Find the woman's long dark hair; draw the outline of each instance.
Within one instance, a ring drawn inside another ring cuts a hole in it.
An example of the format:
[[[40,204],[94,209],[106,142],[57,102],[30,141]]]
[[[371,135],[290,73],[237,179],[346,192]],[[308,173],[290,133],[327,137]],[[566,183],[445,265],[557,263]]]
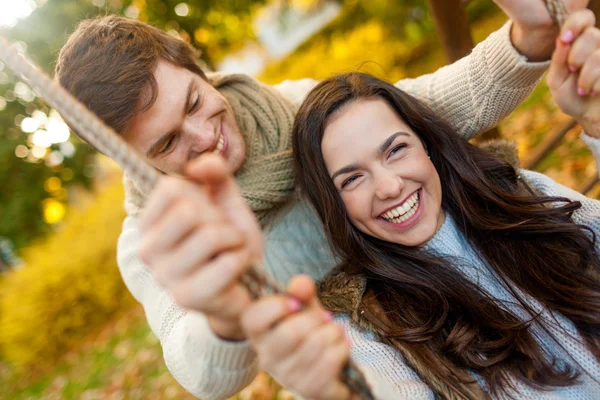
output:
[[[512,387],[512,378],[541,390],[576,384],[580,370],[568,364],[548,357],[535,340],[529,328],[533,320],[547,329],[546,323],[534,315],[530,321],[523,321],[504,309],[491,297],[456,270],[452,263],[421,250],[383,241],[360,232],[349,221],[344,205],[328,174],[321,149],[324,131],[333,114],[355,100],[378,98],[386,100],[422,140],[440,177],[443,195],[442,207],[455,221],[460,230],[526,310],[533,312],[519,292],[532,296],[548,308],[565,316],[575,325],[593,354],[600,360],[600,283],[597,277],[600,264],[594,245],[595,238],[592,231],[571,221],[571,216],[582,204],[565,198],[542,197],[531,192],[518,178],[516,170],[506,162],[460,138],[454,129],[417,100],[393,86],[366,74],[350,73],[324,80],[310,93],[298,112],[293,133],[294,154],[300,187],[309,198],[324,224],[326,233],[335,251],[342,257],[344,270],[350,273],[363,273],[392,324],[385,336],[401,341],[419,355],[429,370],[451,385],[457,379],[452,370],[473,371],[485,379],[486,390],[495,395]]]

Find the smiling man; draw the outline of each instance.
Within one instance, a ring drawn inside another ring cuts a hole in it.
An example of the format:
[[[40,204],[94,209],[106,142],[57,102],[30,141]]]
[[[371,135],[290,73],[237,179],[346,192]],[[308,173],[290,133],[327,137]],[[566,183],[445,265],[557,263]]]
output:
[[[290,81],[271,87],[242,74],[205,74],[198,65],[198,54],[186,43],[144,23],[115,16],[82,21],[60,52],[56,69],[58,81],[126,139],[136,149],[147,156],[154,167],[167,174],[184,172],[187,163],[210,151],[220,155],[233,173],[242,195],[267,230],[264,266],[278,279],[285,282],[294,274],[307,273],[318,279],[335,265],[317,218],[302,200],[289,201],[294,189],[290,136],[297,107],[307,92],[317,83],[312,80]],[[247,267],[249,254],[243,250],[245,244],[238,234],[219,225],[219,218],[236,218],[236,210],[248,207],[234,200],[239,194],[234,187],[216,202],[222,207],[207,207],[200,187],[166,176],[152,193],[142,193],[132,181],[125,179],[127,216],[119,242],[119,266],[128,288],[145,309],[150,326],[160,340],[166,364],[176,379],[189,391],[205,400],[226,398],[244,388],[258,372],[256,358],[241,332],[238,316],[251,299],[236,281]],[[398,86],[424,101],[433,111],[449,120],[460,134],[468,138],[495,125],[533,90],[547,67],[546,61],[552,52],[557,31],[546,12],[542,0],[499,1],[513,20],[474,49],[471,55],[428,76],[397,82]],[[583,7],[587,1],[571,0],[571,6]],[[140,230],[140,213],[143,207],[145,216]]]

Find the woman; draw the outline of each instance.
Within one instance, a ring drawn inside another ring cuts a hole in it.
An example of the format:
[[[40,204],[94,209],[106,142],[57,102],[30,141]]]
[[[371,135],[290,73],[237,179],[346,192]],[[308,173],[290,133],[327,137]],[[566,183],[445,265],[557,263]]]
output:
[[[328,238],[342,260],[339,273],[322,283],[321,301],[336,314],[352,341],[353,354],[376,387],[380,381],[393,387],[395,398],[442,398],[600,399],[600,264],[597,237],[600,232],[600,204],[560,185],[538,173],[518,169],[496,156],[458,139],[450,127],[413,98],[393,86],[365,74],[351,73],[325,80],[310,93],[297,114],[294,132],[294,155],[300,183],[324,224]],[[341,398],[349,395],[335,377],[348,354],[340,333],[316,304],[310,281],[294,281],[289,291],[306,304],[304,312],[294,300],[281,307],[281,299],[263,299],[244,314],[243,323],[267,370],[287,386],[310,398]],[[579,69],[569,65],[569,44],[559,40],[547,82],[559,107],[579,121],[587,133],[583,138],[595,154],[600,153],[600,126],[600,102],[594,92],[600,88],[600,50],[595,50]],[[330,361],[332,375],[311,374],[311,363],[320,353]],[[571,26],[595,38],[599,34],[590,22],[571,17]]]

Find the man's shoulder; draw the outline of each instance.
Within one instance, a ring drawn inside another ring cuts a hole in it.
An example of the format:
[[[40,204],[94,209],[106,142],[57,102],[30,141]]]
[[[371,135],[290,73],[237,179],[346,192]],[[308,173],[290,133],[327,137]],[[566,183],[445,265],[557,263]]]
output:
[[[303,78],[305,79],[293,80],[286,80],[275,85],[272,87],[291,100],[295,105],[300,105],[309,92],[317,85],[318,81],[310,78]]]

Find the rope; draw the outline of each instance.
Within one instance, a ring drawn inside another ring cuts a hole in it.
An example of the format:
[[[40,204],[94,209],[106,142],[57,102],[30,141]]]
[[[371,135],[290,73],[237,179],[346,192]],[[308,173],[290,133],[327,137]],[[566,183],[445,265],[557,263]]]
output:
[[[84,140],[101,152],[113,159],[125,172],[139,184],[144,192],[149,193],[155,185],[160,175],[136,150],[131,147],[114,131],[55,81],[51,79],[32,62],[17,50],[16,46],[11,46],[5,38],[0,37],[0,59],[6,63],[14,72],[20,74],[40,96],[45,99],[48,104],[55,108],[76,133]],[[256,266],[253,266],[245,275],[241,277],[241,281],[247,288],[254,299],[270,294],[284,293],[285,289]],[[375,400],[364,376],[352,360],[348,360],[343,369],[341,378],[353,394],[357,395],[360,400]],[[562,0],[544,0],[549,13],[558,26],[562,26],[568,15]]]

